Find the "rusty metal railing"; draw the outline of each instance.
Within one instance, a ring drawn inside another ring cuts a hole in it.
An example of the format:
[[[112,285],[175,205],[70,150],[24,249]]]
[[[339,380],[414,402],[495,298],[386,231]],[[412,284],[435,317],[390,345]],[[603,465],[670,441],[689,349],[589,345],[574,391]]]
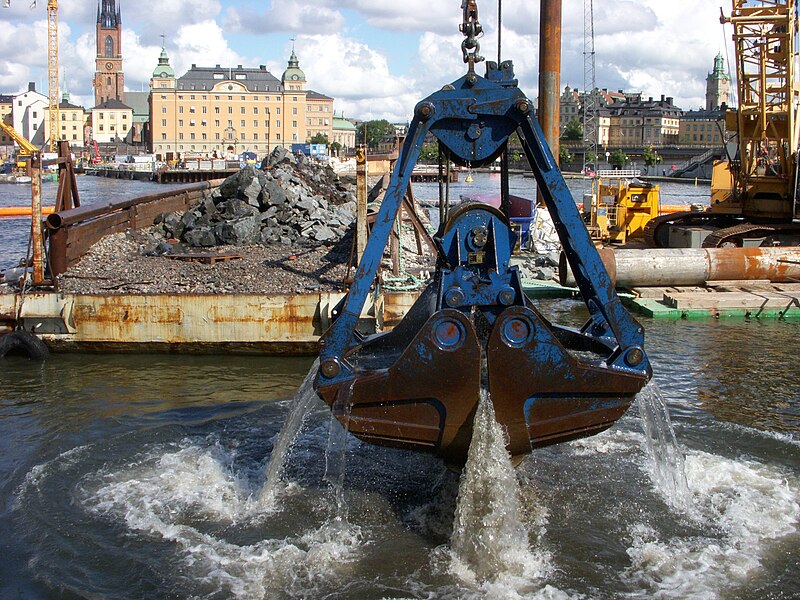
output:
[[[51,272],[54,277],[63,273],[82,258],[92,245],[107,235],[151,225],[154,217],[161,213],[186,210],[200,200],[206,191],[219,186],[223,180],[219,179],[170,189],[167,191],[135,198],[112,202],[103,202],[52,213],[45,221],[49,236],[49,263]]]

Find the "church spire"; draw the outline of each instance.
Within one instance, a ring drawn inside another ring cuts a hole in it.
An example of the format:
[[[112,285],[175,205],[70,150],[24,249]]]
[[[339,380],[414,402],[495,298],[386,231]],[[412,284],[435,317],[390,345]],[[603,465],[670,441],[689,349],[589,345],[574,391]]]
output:
[[[121,13],[115,4],[115,0],[101,0],[101,4],[98,5],[98,23],[102,29],[115,29],[121,23]]]

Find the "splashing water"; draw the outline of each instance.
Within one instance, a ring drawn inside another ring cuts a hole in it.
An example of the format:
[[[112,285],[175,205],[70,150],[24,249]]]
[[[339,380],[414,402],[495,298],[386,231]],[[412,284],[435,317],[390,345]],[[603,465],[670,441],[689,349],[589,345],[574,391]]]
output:
[[[519,484],[506,445],[506,435],[496,420],[493,404],[487,391],[482,390],[473,427],[473,434],[466,465],[462,473],[451,543],[452,571],[465,582],[482,584],[519,578],[527,586],[534,580],[544,578],[549,570],[549,555],[543,552],[533,552],[529,546],[527,529],[522,520],[522,510],[519,499]]]
[[[640,414],[645,435],[645,444],[651,467],[649,473],[655,485],[672,508],[688,513],[693,513],[693,501],[686,477],[684,455],[677,442],[664,396],[655,381],[650,381],[637,397]]]
[[[273,508],[284,468],[289,453],[297,437],[303,426],[311,408],[318,398],[313,388],[313,383],[319,369],[319,358],[312,365],[309,371],[294,398],[288,415],[279,433],[268,462],[266,479],[258,500],[259,504],[266,508]]]
[[[342,387],[331,412],[328,439],[325,456],[326,469],[324,477],[333,490],[336,509],[336,519],[344,522],[347,518],[347,508],[344,496],[344,483],[349,424],[352,405],[351,401],[354,379],[349,384]]]

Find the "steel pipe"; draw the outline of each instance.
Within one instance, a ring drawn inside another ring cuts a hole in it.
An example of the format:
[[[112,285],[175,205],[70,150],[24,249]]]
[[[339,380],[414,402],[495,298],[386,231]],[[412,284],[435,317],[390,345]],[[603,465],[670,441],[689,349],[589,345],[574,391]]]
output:
[[[562,0],[540,0],[539,68],[538,120],[553,155],[558,160],[560,149],[560,87],[562,31]]]
[[[617,250],[606,248],[598,251],[616,287],[699,286],[716,281],[754,280],[769,281],[776,283],[800,282],[800,247],[757,247],[750,248],[654,249]],[[559,267],[559,279],[562,286],[575,287],[576,283],[567,263],[566,257],[562,251]]]

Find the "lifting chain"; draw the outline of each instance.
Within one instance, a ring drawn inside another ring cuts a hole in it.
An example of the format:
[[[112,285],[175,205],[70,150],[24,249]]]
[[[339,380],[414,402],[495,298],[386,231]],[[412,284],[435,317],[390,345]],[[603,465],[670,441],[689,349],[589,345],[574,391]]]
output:
[[[482,27],[478,19],[478,13],[477,0],[462,0],[463,18],[463,22],[459,28],[466,38],[462,43],[463,61],[469,64],[469,72],[473,71],[476,63],[482,62],[485,59],[479,55],[480,49],[480,45],[478,38],[482,35],[483,31]]]

